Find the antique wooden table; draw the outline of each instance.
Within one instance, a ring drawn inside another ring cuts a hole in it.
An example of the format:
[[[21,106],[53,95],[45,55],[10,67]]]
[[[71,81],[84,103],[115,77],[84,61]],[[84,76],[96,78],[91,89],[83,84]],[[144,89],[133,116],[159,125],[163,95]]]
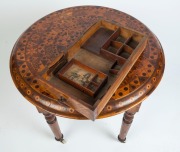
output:
[[[56,140],[64,142],[63,135],[60,130],[56,119],[56,115],[58,116],[76,119],[88,119],[85,116],[72,107],[65,103],[68,101],[63,97],[61,95],[58,89],[48,82],[48,79],[45,79],[42,74],[45,69],[51,65],[62,52],[66,52],[74,43],[78,41],[91,26],[100,20],[105,20],[120,26],[132,29],[148,36],[148,41],[145,49],[125,78],[103,109],[97,118],[103,118],[119,114],[125,111],[120,132],[118,136],[119,141],[125,142],[127,133],[133,120],[134,114],[138,111],[143,100],[152,93],[159,83],[163,74],[165,61],[162,47],[155,35],[144,25],[139,21],[131,16],[117,10],[103,7],[91,6],[81,6],[79,7],[74,7],[61,10],[48,15],[37,21],[24,32],[17,41],[12,51],[10,62],[10,68],[12,77],[16,86],[23,96],[30,102],[37,107],[38,111],[44,114],[46,120],[54,134]]]

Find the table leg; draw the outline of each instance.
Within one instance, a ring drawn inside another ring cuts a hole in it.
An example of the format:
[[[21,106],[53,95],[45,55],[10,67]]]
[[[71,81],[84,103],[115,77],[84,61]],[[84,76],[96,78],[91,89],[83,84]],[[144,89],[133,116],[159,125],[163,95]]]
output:
[[[137,105],[137,106],[132,108],[132,109],[127,110],[124,114],[122,123],[120,132],[118,136],[118,140],[123,143],[125,143],[127,134],[132,123],[135,113],[139,111],[141,104]]]
[[[51,129],[54,135],[56,140],[61,142],[64,143],[65,143],[65,140],[63,138],[63,134],[61,132],[57,119],[55,115],[41,109],[37,108],[38,112],[43,114],[45,117],[46,121]]]

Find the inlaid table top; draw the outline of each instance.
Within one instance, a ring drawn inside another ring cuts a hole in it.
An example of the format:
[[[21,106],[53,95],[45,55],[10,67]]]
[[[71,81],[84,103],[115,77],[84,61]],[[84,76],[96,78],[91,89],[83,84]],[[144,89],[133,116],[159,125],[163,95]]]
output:
[[[54,89],[52,85],[47,85],[47,80],[42,77],[42,73],[62,52],[66,52],[74,43],[78,41],[91,26],[100,20],[105,20],[120,26],[132,29],[148,36],[148,41],[145,49],[135,64],[102,111],[98,117],[101,118],[115,115],[135,106],[143,101],[146,97],[150,95],[157,86],[161,79],[163,74],[165,64],[163,50],[160,43],[154,34],[142,23],[133,17],[120,11],[104,7],[90,6],[83,6],[79,7],[74,7],[61,10],[52,13],[40,19],[27,29],[20,37],[17,41],[12,51],[10,62],[11,75],[17,88],[26,99],[36,106],[54,114],[64,117],[79,119],[88,119],[71,107],[68,106],[62,102],[58,102],[58,90]]]

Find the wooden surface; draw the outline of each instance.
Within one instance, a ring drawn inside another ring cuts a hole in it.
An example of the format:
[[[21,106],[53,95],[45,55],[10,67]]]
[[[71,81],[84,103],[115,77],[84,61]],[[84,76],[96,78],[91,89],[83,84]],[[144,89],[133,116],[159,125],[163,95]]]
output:
[[[56,95],[59,100],[63,96],[66,100],[65,104],[69,106],[89,119],[94,120],[96,119],[110,99],[124,79],[129,72],[132,67],[146,47],[147,43],[148,36],[142,34],[138,32],[131,29],[126,29],[125,27],[121,27],[113,23],[104,20],[100,20],[90,27],[78,41],[69,49],[56,57],[61,60],[59,60],[50,68],[51,72],[47,69],[43,70],[42,75],[47,81],[45,86],[52,86],[53,84],[53,89],[60,91]],[[111,48],[116,50],[116,52],[112,52],[107,48]],[[112,31],[111,35],[106,31]],[[87,62],[91,56],[91,62]],[[64,66],[64,61],[65,59],[67,62]],[[101,68],[98,68],[97,65],[101,65]],[[114,69],[114,66],[119,67]],[[82,53],[83,50],[86,53]],[[76,93],[78,90],[79,94]],[[121,37],[119,42],[119,37]],[[78,59],[75,57],[78,56]],[[123,38],[124,41],[121,40]]]
[[[76,43],[91,26],[101,20],[106,20],[121,26],[135,30],[148,36],[147,46],[142,54],[122,83],[111,98],[98,117],[99,118],[115,115],[135,106],[144,100],[143,99],[150,95],[152,91],[156,88],[161,79],[164,69],[164,56],[162,48],[158,40],[152,32],[143,24],[134,18],[122,12],[108,8],[91,6],[84,6],[82,7],[77,7],[61,10],[53,13],[41,19],[35,23],[23,33],[16,43],[13,49],[10,61],[10,66],[11,72],[14,82],[19,90],[26,99],[36,106],[41,108],[51,113],[65,117],[77,119],[87,119],[73,108],[69,107],[65,104],[67,96],[63,96],[61,94],[56,88],[56,84],[47,85],[47,80],[42,76],[43,72],[49,68],[59,55],[68,50]],[[129,42],[132,47],[137,44]],[[71,94],[79,94],[80,92],[76,91]],[[62,96],[60,100],[58,96]]]

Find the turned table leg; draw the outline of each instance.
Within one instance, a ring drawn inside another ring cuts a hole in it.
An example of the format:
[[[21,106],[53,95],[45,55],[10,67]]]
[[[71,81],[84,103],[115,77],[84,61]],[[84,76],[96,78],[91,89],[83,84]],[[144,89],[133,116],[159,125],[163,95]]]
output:
[[[141,105],[140,103],[139,105],[136,105],[138,106],[132,108],[132,109],[127,110],[124,114],[122,123],[120,132],[118,136],[118,140],[123,143],[125,143],[127,134],[132,123],[135,113],[138,112]]]
[[[65,140],[63,138],[63,134],[61,132],[57,119],[55,115],[48,112],[40,109],[38,108],[37,107],[38,112],[43,114],[45,117],[46,121],[51,129],[54,135],[56,140],[61,142],[64,143],[65,143]]]

